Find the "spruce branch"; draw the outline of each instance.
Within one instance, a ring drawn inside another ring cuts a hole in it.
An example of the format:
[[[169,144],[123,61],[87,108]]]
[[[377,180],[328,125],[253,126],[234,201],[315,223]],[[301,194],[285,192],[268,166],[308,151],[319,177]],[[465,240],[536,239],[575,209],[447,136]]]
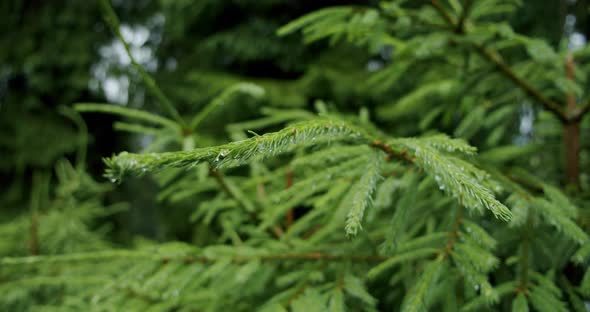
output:
[[[168,152],[164,153],[136,154],[124,152],[104,160],[108,167],[106,176],[112,180],[117,181],[127,174],[139,175],[170,167],[181,168],[191,168],[202,162],[208,162],[213,168],[229,168],[242,165],[254,159],[261,160],[291,151],[295,148],[313,145],[322,140],[335,142],[342,141],[357,143],[368,142],[367,136],[363,130],[340,121],[319,119],[317,120],[298,123],[277,132],[269,133],[259,136],[218,146],[194,149],[189,151]]]
[[[399,243],[401,234],[407,226],[408,222],[409,213],[416,205],[418,190],[417,175],[413,173],[409,173],[403,178],[407,180],[405,191],[398,200],[395,206],[395,210],[391,218],[389,225],[390,229],[385,236],[385,241],[383,242],[383,246],[386,251],[395,251],[400,249]],[[389,179],[381,185],[381,190],[385,187],[389,187],[390,181],[396,181],[393,179]],[[390,188],[383,191],[391,194],[394,191]],[[427,235],[423,237],[429,237]]]
[[[437,135],[419,139],[413,138],[395,139],[388,143],[372,139],[364,130],[343,121],[324,119],[319,119],[295,124],[282,130],[219,146],[194,149],[190,151],[143,154],[132,154],[125,152],[104,161],[108,164],[107,177],[115,181],[119,180],[127,173],[138,175],[168,167],[191,168],[201,162],[207,162],[214,168],[228,168],[242,165],[253,159],[263,159],[293,150],[294,148],[312,145],[319,141],[346,141],[358,144],[369,145],[386,153],[389,158],[394,157],[404,159],[421,167],[435,179],[441,187],[458,199],[461,204],[478,211],[485,207],[494,213],[498,218],[509,219],[510,211],[493,197],[493,193],[485,185],[492,185],[485,181],[488,175],[467,162],[446,153],[474,154],[477,150],[462,140],[451,139],[444,135]],[[346,226],[348,235],[353,235],[358,231],[362,214],[369,203],[360,199],[360,195],[353,200],[354,206],[350,213]],[[362,178],[363,184],[359,184],[359,194],[371,194],[375,186],[375,175]],[[370,167],[368,172],[378,174],[377,167]],[[370,162],[371,166],[378,164],[381,159]],[[413,151],[413,156],[409,156],[405,150]],[[293,187],[289,192],[298,189]],[[271,220],[264,224],[270,225]],[[379,158],[380,153],[374,153]],[[404,150],[398,152],[399,147]]]
[[[500,72],[528,95],[537,101],[564,123],[569,122],[569,118],[560,104],[548,98],[537,89],[526,81],[518,76],[500,57],[497,53],[486,48],[482,45],[473,43],[473,48],[485,59],[493,64]],[[443,7],[438,0],[432,0],[431,3],[436,10],[444,19],[453,30],[461,29],[461,34],[465,34],[464,28],[454,22],[452,18],[444,7]]]
[[[534,198],[531,202],[533,208],[543,216],[547,223],[552,225],[559,231],[576,242],[581,245],[589,242],[590,240],[587,233],[578,226],[574,221],[569,218],[567,214],[563,212],[561,207],[557,206],[546,200],[541,198]]]
[[[464,220],[463,213],[463,206],[459,206],[456,211],[455,220],[446,245],[442,254],[446,257],[450,258],[468,282],[478,289],[481,289],[481,296],[488,304],[496,302],[500,297],[487,279],[487,274],[497,266],[499,262],[497,258],[487,249],[493,249],[493,239],[490,244],[491,237],[474,223]],[[460,230],[464,223],[465,233]]]
[[[533,307],[538,311],[545,312],[565,312],[569,311],[566,304],[560,300],[561,295],[558,288],[557,290],[558,294],[555,293],[540,285],[534,285],[529,293],[528,298]]]
[[[547,97],[540,91],[519,76],[500,58],[498,54],[487,49],[481,45],[474,44],[474,47],[481,56],[489,61],[505,76],[532,98],[541,104],[546,109],[551,112],[560,120],[564,123],[569,123],[569,118],[564,111],[562,105],[554,101]]]
[[[347,216],[345,228],[346,234],[348,237],[355,236],[362,227],[361,225],[365,210],[372,205],[373,197],[373,193],[375,192],[377,181],[381,178],[380,173],[380,166],[382,162],[382,153],[378,151],[373,151],[371,156],[369,159],[365,169],[365,172],[358,182],[353,188],[354,195],[351,203],[351,207]]]
[[[472,239],[477,244],[481,247],[486,249],[491,250],[495,248],[498,242],[485,230],[478,224],[474,222],[469,220],[463,219],[461,223],[462,228],[464,233]]]
[[[435,260],[431,261],[424,266],[424,269],[419,279],[410,292],[409,292],[404,300],[401,311],[406,312],[414,312],[425,311],[427,308],[427,303],[425,302],[425,298],[429,290],[434,287],[439,273],[444,265],[443,256],[439,255]]]
[[[509,220],[511,216],[510,210],[497,200],[494,196],[493,191],[488,188],[489,182],[489,175],[483,171],[476,168],[467,162],[440,151],[456,151],[468,154],[475,153],[474,148],[470,148],[460,140],[441,140],[440,135],[431,140],[427,137],[423,138],[411,138],[395,139],[390,142],[390,145],[405,148],[412,151],[415,164],[424,169],[426,173],[433,177],[438,184],[440,189],[449,193],[458,200],[460,204],[474,211],[479,212],[484,208],[488,209],[498,218],[504,220]]]
[[[319,171],[315,174],[305,179],[301,179],[289,188],[278,192],[272,196],[271,201],[277,205],[263,217],[264,221],[258,228],[262,230],[274,224],[295,205],[303,201],[316,193],[327,190],[334,186],[334,179],[346,178],[353,178],[360,175],[359,169],[369,161],[368,157],[363,156],[351,159]]]

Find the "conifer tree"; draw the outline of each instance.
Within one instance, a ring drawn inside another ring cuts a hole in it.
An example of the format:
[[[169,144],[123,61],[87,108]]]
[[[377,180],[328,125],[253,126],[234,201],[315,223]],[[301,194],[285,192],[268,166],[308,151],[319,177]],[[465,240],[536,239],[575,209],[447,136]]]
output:
[[[53,174],[39,169],[33,175],[29,211],[0,225],[5,241],[0,247],[0,287],[5,295],[0,300],[2,310],[111,311],[378,311],[586,311],[590,297],[590,190],[588,131],[590,99],[587,93],[589,47],[569,50],[566,42],[555,46],[542,38],[519,33],[504,17],[521,11],[524,4],[517,0],[382,1],[378,3],[322,7],[280,26],[273,40],[301,39],[302,52],[305,45],[330,44],[325,53],[343,58],[348,54],[371,58],[368,68],[351,68],[320,78],[310,69],[294,82],[244,79],[245,73],[218,73],[198,63],[191,74],[200,86],[210,82],[215,92],[200,95],[196,110],[181,88],[168,86],[137,60],[121,30],[121,20],[108,0],[98,1],[107,26],[123,46],[137,81],[158,108],[150,110],[115,104],[82,102],[59,111],[77,127],[76,160],[59,160]],[[157,202],[169,214],[181,215],[168,227],[190,228],[189,238],[139,239],[123,245],[110,238],[105,218],[127,208],[104,198],[136,177],[150,178],[158,185]],[[114,129],[148,138],[150,143],[137,152],[121,151],[104,157],[104,182],[92,177],[86,170],[87,131],[83,116],[99,114],[118,117]],[[207,38],[209,49],[241,32],[235,30]],[[274,7],[275,1],[244,1],[255,8]],[[164,9],[178,9],[191,4],[162,1]],[[195,15],[214,5],[205,0]],[[329,73],[331,67],[319,61],[315,66]],[[524,128],[525,122],[534,122],[535,134]],[[267,51],[269,59],[288,52]],[[244,50],[235,57],[256,57]],[[308,90],[333,88],[327,93]],[[290,67],[287,59],[278,66]]]

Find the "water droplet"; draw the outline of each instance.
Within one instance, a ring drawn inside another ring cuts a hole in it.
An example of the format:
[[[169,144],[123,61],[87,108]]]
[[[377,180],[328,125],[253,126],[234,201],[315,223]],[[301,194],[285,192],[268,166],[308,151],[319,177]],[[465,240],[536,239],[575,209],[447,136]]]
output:
[[[216,162],[220,162],[219,161],[224,159],[230,152],[231,151],[226,149],[221,151],[220,152],[217,156],[214,161]]]

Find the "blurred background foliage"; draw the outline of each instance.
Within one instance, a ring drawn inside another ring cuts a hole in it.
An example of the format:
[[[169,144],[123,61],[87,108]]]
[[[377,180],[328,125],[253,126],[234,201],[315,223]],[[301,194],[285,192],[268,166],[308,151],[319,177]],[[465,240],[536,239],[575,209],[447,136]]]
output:
[[[27,205],[33,171],[51,171],[56,161],[64,157],[72,157],[79,143],[76,124],[58,112],[58,106],[68,106],[76,102],[108,102],[158,112],[158,107],[147,94],[121,45],[105,25],[98,4],[79,1],[9,1],[0,3],[1,21],[0,54],[0,140],[2,185],[5,210],[19,212]],[[342,58],[324,45],[304,46],[297,37],[279,38],[274,34],[279,26],[311,10],[339,3],[333,1],[114,1],[113,5],[123,21],[122,31],[139,63],[146,67],[182,113],[195,113],[224,89],[239,81],[253,81],[266,88],[270,95],[268,100],[272,106],[307,107],[316,98],[338,97],[344,106],[354,101],[346,94],[336,94],[334,80],[340,71],[353,71],[357,75],[364,75],[362,65],[368,57],[361,51],[345,51],[350,57]],[[112,129],[113,117],[89,114],[84,116],[90,133],[88,168],[98,178],[104,169],[101,158],[122,149],[138,150],[147,144],[145,136],[115,134]],[[139,191],[150,187],[150,181],[136,181],[135,190],[109,195],[119,200],[129,200],[142,207],[135,225],[126,224],[119,229],[127,236],[137,231],[152,237],[156,236],[159,220],[145,211],[155,210],[153,192]],[[223,137],[224,129],[218,125],[220,117],[227,123],[256,116],[252,102],[249,108],[224,111],[202,126],[212,133]],[[340,85],[338,91],[355,89]],[[331,63],[331,67],[323,67],[320,62]],[[356,83],[351,77],[348,87]]]
[[[553,118],[519,94],[521,102],[504,109],[483,105],[475,109],[477,98],[462,97],[462,90],[470,87],[450,80],[444,84],[428,70],[432,63],[441,62],[453,44],[444,37],[410,43],[411,52],[424,62],[402,65],[404,56],[391,45],[373,44],[369,34],[367,41],[352,45],[344,41],[356,41],[353,34],[349,40],[317,40],[305,45],[303,35],[276,36],[278,28],[309,12],[337,5],[360,5],[377,7],[380,1],[296,0],[113,0],[112,4],[122,22],[121,31],[135,58],[154,78],[182,115],[193,116],[229,87],[241,82],[251,82],[265,89],[265,98],[256,99],[247,94],[237,94],[224,106],[212,113],[194,133],[202,141],[217,144],[232,140],[224,125],[261,117],[261,107],[315,110],[316,100],[322,100],[331,109],[356,114],[363,106],[382,129],[397,136],[411,136],[434,130],[467,139],[493,161],[496,146],[529,146],[514,153],[534,156],[524,159],[508,156],[509,160],[529,168],[541,178],[564,184],[561,154],[561,128]],[[75,102],[106,102],[159,114],[163,113],[145,87],[121,44],[105,24],[99,6],[92,1],[2,0],[0,5],[0,220],[5,224],[0,255],[60,254],[70,251],[100,250],[106,246],[142,245],[145,239],[163,242],[175,240],[194,242],[213,233],[203,233],[188,223],[194,202],[168,199],[156,191],[166,180],[166,176],[134,178],[115,189],[102,176],[104,169],[102,158],[122,150],[143,151],[154,142],[154,136],[129,132],[114,132],[113,125],[121,118],[97,114],[79,115],[70,108]],[[517,33],[539,38],[541,43],[529,49],[508,49],[502,53],[505,59],[516,62],[531,56],[543,61],[546,45],[557,51],[584,48],[590,31],[589,0],[556,0],[552,1],[524,1],[509,15],[496,14]],[[588,190],[590,161],[590,140],[582,139],[582,186]],[[405,98],[412,111],[391,111],[386,104],[415,90],[411,98]],[[393,85],[373,77],[402,73]],[[15,234],[36,231],[42,244]],[[491,75],[472,79],[490,79],[489,85],[508,85]],[[427,100],[430,104],[417,114],[414,102]],[[166,142],[167,149],[181,149],[183,142]],[[410,7],[420,7],[430,1],[408,1]],[[491,94],[494,90],[480,90],[495,99],[507,94]],[[589,127],[586,119],[581,136],[588,138]],[[492,120],[487,124],[477,124],[483,115]],[[586,80],[580,88],[588,88]]]
[[[280,26],[297,17],[321,7],[339,4],[354,4],[354,1],[220,1],[214,0],[192,1],[143,1],[113,1],[113,5],[123,22],[122,31],[135,57],[154,77],[182,114],[193,114],[226,88],[240,81],[251,81],[265,88],[268,103],[243,103],[244,108],[223,110],[201,125],[208,133],[222,139],[226,130],[218,124],[220,119],[225,123],[254,117],[258,114],[255,105],[269,105],[277,107],[310,107],[315,99],[325,99],[344,109],[354,110],[372,100],[371,91],[358,89],[358,81],[367,76],[366,64],[372,58],[363,50],[344,45],[332,50],[325,42],[305,46],[297,36],[278,38],[275,33]],[[7,48],[0,50],[0,140],[2,184],[6,210],[20,212],[27,205],[33,171],[51,171],[56,161],[64,157],[71,157],[78,146],[76,124],[58,112],[58,107],[78,102],[109,102],[160,113],[154,98],[147,95],[139,76],[131,66],[122,46],[105,25],[98,4],[77,1],[9,1],[0,4],[2,14],[0,44]],[[111,127],[116,118],[103,115],[86,114],[84,118],[90,133],[88,169],[98,178],[104,169],[101,158],[123,149],[139,150],[148,144],[146,136],[115,134]],[[142,207],[139,215],[121,217],[120,236],[129,237],[137,232],[160,239],[174,237],[175,233],[162,234],[158,209],[152,194],[149,181],[134,181],[128,190],[109,195],[112,201],[125,200]]]
[[[421,64],[412,68],[391,92],[377,92],[361,83],[373,72],[393,61],[387,50],[356,48],[341,42],[331,43],[322,40],[309,45],[302,45],[300,36],[275,36],[279,27],[300,16],[323,7],[348,4],[377,5],[379,1],[231,0],[154,0],[124,1],[113,1],[113,5],[123,22],[122,31],[139,63],[145,66],[182,114],[194,114],[225,88],[241,80],[255,83],[266,89],[265,103],[243,101],[243,109],[226,109],[216,113],[201,126],[217,139],[223,139],[226,130],[218,124],[253,118],[258,114],[256,106],[311,108],[316,99],[321,99],[343,111],[355,112],[362,106],[369,107],[400,95],[420,81],[410,72],[419,72]],[[5,210],[17,213],[27,206],[33,171],[51,171],[56,161],[64,157],[71,157],[80,143],[75,123],[59,112],[58,107],[78,102],[109,102],[160,113],[154,98],[149,96],[119,42],[105,26],[98,4],[81,1],[6,0],[0,3],[1,20],[0,53],[0,167],[3,205]],[[524,1],[516,13],[506,17],[517,33],[540,37],[553,46],[567,45],[570,36],[585,37],[590,31],[587,0],[563,1]],[[129,189],[108,195],[110,201],[129,201],[143,207],[138,215],[121,217],[117,236],[130,238],[136,232],[161,239],[174,237],[175,232],[163,233],[159,210],[168,209],[154,203],[153,192],[140,191],[151,187],[149,181],[140,180],[128,185]],[[84,119],[88,126],[90,137],[87,165],[90,172],[99,179],[103,169],[101,158],[123,149],[138,150],[149,143],[144,135],[115,135],[111,125],[117,118],[104,115],[86,114]],[[416,134],[417,128],[401,125],[392,127],[399,134]],[[518,131],[520,113],[512,112],[506,117],[512,120],[513,131]],[[439,130],[452,133],[455,123],[439,126]],[[429,1],[412,1],[412,6],[418,7]]]

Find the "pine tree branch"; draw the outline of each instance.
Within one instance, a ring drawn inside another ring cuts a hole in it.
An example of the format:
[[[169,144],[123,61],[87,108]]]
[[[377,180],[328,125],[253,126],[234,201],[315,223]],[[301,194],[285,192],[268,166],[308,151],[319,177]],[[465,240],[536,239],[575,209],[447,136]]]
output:
[[[484,46],[474,43],[472,45],[481,56],[493,64],[505,76],[532,98],[542,104],[547,110],[551,112],[564,123],[569,122],[570,118],[566,114],[560,104],[546,97],[538,90],[526,81],[521,78],[494,52],[485,48]],[[452,18],[438,0],[432,0],[431,3],[437,11],[447,22],[452,29],[458,29],[458,25],[454,23]],[[464,29],[460,34],[465,34]]]
[[[358,182],[354,185],[352,189],[354,196],[352,197],[351,206],[345,222],[345,230],[348,237],[355,236],[362,227],[361,225],[365,210],[372,205],[373,194],[375,191],[378,179],[380,178],[379,171],[380,166],[383,160],[382,153],[373,149],[372,154],[367,163],[365,171]]]
[[[444,262],[444,255],[441,254],[434,260],[426,264],[420,277],[409,292],[407,294],[404,300],[401,311],[408,312],[413,312],[426,311],[427,309],[426,297],[428,292],[435,284],[437,276]]]
[[[161,153],[135,154],[124,152],[105,160],[108,167],[106,176],[115,182],[120,180],[128,173],[139,175],[171,167],[180,168],[191,168],[202,162],[207,162],[215,168],[228,168],[243,165],[254,159],[260,160],[291,151],[295,148],[314,145],[321,141],[328,142],[334,142],[338,141],[365,144],[370,141],[370,136],[361,129],[345,122],[325,119],[320,119],[297,123],[280,131],[253,137],[247,139],[213,147],[198,148],[188,151],[182,151]]]
[[[543,95],[540,91],[518,76],[497,54],[487,49],[481,45],[473,44],[474,47],[480,55],[495,65],[497,69],[516,85],[524,91],[529,96],[537,101],[564,123],[569,122],[569,118],[564,111],[561,105]]]
[[[412,152],[415,159],[415,164],[421,168],[437,182],[440,189],[456,198],[461,205],[479,213],[483,212],[484,208],[490,210],[498,219],[509,220],[512,215],[509,209],[495,198],[493,181],[488,179],[489,174],[464,160],[448,154],[456,152],[472,156],[477,150],[462,140],[450,139],[443,135],[418,138],[402,138],[390,140],[390,144],[398,148],[406,148]]]
[[[162,108],[184,128],[187,128],[185,121],[181,117],[175,107],[158,86],[155,81],[135,59],[128,44],[125,40],[120,30],[120,22],[117,16],[109,2],[109,0],[100,0],[100,5],[103,12],[105,21],[119,40],[121,41],[127,54],[130,59],[133,66],[139,73],[147,88],[158,100]]]

